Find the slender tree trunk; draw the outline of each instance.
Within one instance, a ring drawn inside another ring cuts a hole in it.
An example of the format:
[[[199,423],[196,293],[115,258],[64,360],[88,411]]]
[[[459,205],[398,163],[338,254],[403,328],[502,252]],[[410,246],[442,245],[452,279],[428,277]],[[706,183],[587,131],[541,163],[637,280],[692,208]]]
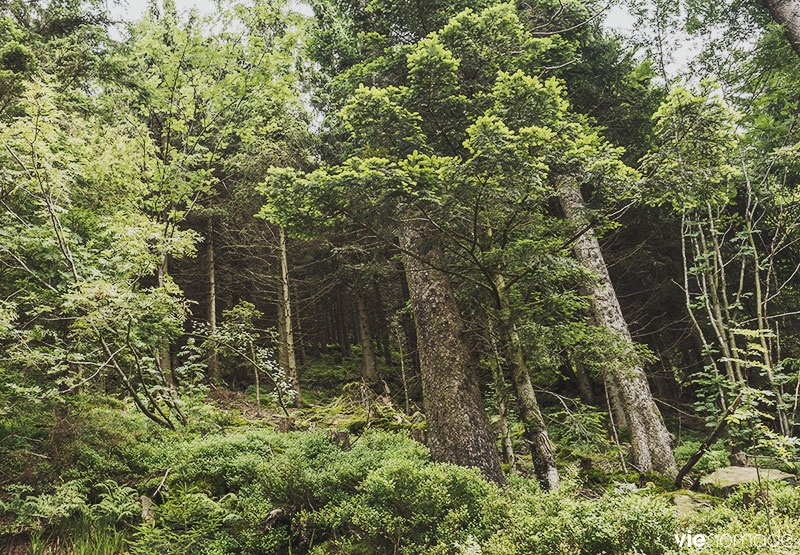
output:
[[[296,324],[295,329],[297,330],[296,337],[298,355],[300,368],[306,367],[307,363],[307,357],[306,348],[307,340],[302,323],[299,308],[299,303],[295,302],[294,318]],[[293,298],[297,299],[296,289],[293,290]]]
[[[376,316],[378,323],[378,330],[381,337],[382,353],[385,364],[390,367],[393,366],[389,328],[389,324],[386,313],[379,283],[376,280],[373,284],[376,308]]]
[[[516,397],[519,416],[524,425],[525,435],[531,454],[535,472],[540,483],[545,490],[556,490],[559,486],[559,479],[552,445],[533,388],[519,335],[513,323],[503,276],[495,273],[493,277],[500,321],[498,330],[510,369]]]
[[[175,387],[174,377],[172,371],[171,356],[169,344],[159,347],[156,354],[158,366],[166,383],[171,389]],[[157,272],[157,282],[159,287],[163,286],[168,276],[168,265],[169,257],[165,254],[162,259]]]
[[[217,327],[216,293],[215,264],[215,256],[213,230],[213,220],[209,218],[207,228],[208,243],[207,268],[208,283],[209,289],[207,308],[207,319],[209,327],[209,331],[213,335]],[[221,379],[216,346],[212,344],[209,353],[208,364],[212,381],[215,383],[220,383]]]
[[[294,405],[300,408],[303,404],[294,350],[294,339],[291,306],[286,239],[285,232],[282,227],[278,227],[280,258],[280,276],[278,306],[279,310],[279,363],[283,363],[283,369],[290,381],[295,394]]]
[[[764,0],[763,3],[776,23],[784,26],[785,33],[791,45],[797,54],[800,55],[800,0]]]
[[[401,313],[400,320],[407,342],[408,350],[413,366],[414,371],[418,375],[420,372],[420,365],[418,343],[416,331],[411,314],[406,309]],[[404,305],[410,301],[410,297],[405,268],[401,267],[402,270],[400,278],[401,301]]]
[[[405,359],[403,349],[403,338],[402,338],[399,324],[395,324],[394,327],[395,334],[398,346],[399,359],[401,372],[401,376],[404,394],[405,410],[405,414],[410,414],[410,406],[408,388],[405,367]]]
[[[653,397],[642,366],[617,360],[610,369],[607,383],[618,390],[630,431],[636,467],[642,472],[655,471],[673,477],[677,471],[669,433]],[[579,262],[594,274],[596,279],[588,285],[591,293],[589,297],[596,325],[603,327],[620,340],[625,348],[633,350],[633,341],[611,282],[598,241],[586,218],[584,201],[578,185],[572,179],[565,179],[560,192],[560,202],[566,216],[578,229],[585,230],[575,241],[574,252]]]
[[[373,344],[373,339],[369,319],[369,314],[367,310],[364,295],[363,287],[359,280],[354,291],[356,298],[361,347],[362,347],[362,377],[365,382],[372,383],[378,380],[376,359]]]
[[[506,482],[495,445],[495,439],[484,406],[475,371],[476,364],[464,337],[464,330],[449,277],[440,270],[445,264],[445,257],[436,229],[425,220],[415,218],[404,221],[400,229],[400,242],[404,252],[404,263],[415,320],[419,347],[423,396],[431,455],[438,461],[481,469],[488,479],[501,483]]]
[[[336,300],[335,324],[336,324],[339,346],[339,350],[338,355],[339,361],[350,356],[350,349],[347,336],[346,325],[346,318],[341,290],[339,290]]]
[[[507,387],[503,373],[503,368],[496,340],[494,336],[494,330],[489,319],[489,341],[491,345],[494,358],[494,362],[490,363],[497,399],[497,405],[500,424],[503,453],[504,462],[509,465],[509,471],[512,475],[516,473],[516,459],[509,427],[508,422],[508,394]]]
[[[577,384],[579,389],[579,394],[582,401],[586,404],[591,405],[595,405],[594,393],[592,387],[592,383],[588,372],[581,360],[572,352],[570,351],[567,358],[570,365],[575,375]]]

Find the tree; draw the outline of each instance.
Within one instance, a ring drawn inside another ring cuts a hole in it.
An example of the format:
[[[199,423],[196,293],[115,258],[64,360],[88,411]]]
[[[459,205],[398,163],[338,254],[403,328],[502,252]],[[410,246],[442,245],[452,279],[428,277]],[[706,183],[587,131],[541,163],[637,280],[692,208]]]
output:
[[[796,53],[800,56],[800,2],[797,0],[764,0],[764,4],[770,15],[778,24],[783,26],[784,31],[789,42]]]

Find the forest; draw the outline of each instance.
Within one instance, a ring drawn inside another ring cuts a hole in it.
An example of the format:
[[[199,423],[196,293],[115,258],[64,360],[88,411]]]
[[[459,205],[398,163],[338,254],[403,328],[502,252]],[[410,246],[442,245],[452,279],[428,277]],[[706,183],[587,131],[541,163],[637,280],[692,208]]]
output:
[[[142,16],[130,17],[125,0],[0,0],[0,552],[12,554],[173,554],[636,555],[800,553],[800,283],[800,0],[214,0],[202,11],[185,0],[141,0]]]

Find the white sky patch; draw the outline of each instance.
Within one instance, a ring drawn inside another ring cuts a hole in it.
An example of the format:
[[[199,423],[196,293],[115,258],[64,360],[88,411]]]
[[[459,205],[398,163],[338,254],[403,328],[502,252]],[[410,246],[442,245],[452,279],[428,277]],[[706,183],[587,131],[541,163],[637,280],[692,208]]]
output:
[[[117,6],[109,2],[109,10],[113,17],[126,21],[134,21],[140,18],[145,12],[150,0],[121,0]],[[195,8],[200,16],[212,14],[216,9],[217,2],[214,0],[174,0],[179,13],[185,15]],[[305,2],[296,1],[288,3],[292,9],[307,16],[313,15],[313,11]]]

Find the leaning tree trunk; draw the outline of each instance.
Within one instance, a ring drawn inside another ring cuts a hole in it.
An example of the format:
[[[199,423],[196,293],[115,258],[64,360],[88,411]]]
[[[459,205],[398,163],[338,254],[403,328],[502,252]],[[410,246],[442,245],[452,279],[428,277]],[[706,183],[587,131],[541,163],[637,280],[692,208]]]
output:
[[[655,471],[671,476],[676,475],[676,465],[671,446],[671,438],[650,390],[645,373],[640,365],[618,359],[609,369],[606,378],[606,384],[618,393],[630,432],[636,467],[642,472]],[[608,273],[598,241],[586,218],[584,201],[579,187],[574,180],[564,180],[559,192],[561,205],[566,216],[582,232],[574,242],[574,251],[577,259],[583,266],[594,274],[595,278],[587,287],[595,324],[604,328],[621,341],[623,347],[629,351],[633,349],[633,341]]]
[[[294,350],[294,341],[289,283],[286,238],[283,227],[278,227],[280,258],[280,279],[278,296],[279,342],[279,362],[290,381],[295,394],[294,405],[300,408],[303,404]]]
[[[441,269],[445,264],[445,257],[436,229],[426,220],[412,217],[403,222],[399,233],[411,301],[415,320],[420,360],[423,397],[431,454],[435,460],[469,467],[477,467],[490,479],[499,483],[505,482],[493,434],[484,406],[475,371],[476,364],[464,336],[464,329],[449,278]]]
[[[520,339],[511,317],[504,280],[502,274],[494,274],[493,279],[498,307],[500,339],[510,368],[516,397],[519,416],[524,425],[525,437],[531,453],[535,474],[543,489],[548,490],[556,490],[559,486],[559,479],[552,445],[533,388]]]
[[[797,54],[800,55],[800,0],[764,0],[763,2],[770,14],[773,20],[784,27],[784,31],[791,45]]]
[[[364,295],[363,287],[359,280],[355,288],[355,293],[358,315],[359,332],[362,350],[362,376],[363,380],[369,383],[373,383],[378,380],[376,359],[373,344],[372,332],[370,327],[369,316],[366,306]]]

